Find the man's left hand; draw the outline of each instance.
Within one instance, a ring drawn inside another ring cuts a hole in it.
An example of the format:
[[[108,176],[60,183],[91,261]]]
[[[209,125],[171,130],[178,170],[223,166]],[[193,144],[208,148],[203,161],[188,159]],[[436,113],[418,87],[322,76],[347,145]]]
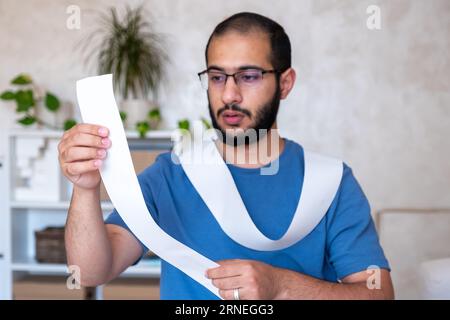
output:
[[[235,298],[234,293],[234,289],[239,289],[239,299],[252,300],[260,299],[267,300],[276,299],[280,292],[280,278],[282,275],[282,270],[261,262],[252,260],[226,260],[218,261],[219,267],[208,269],[206,273],[207,277],[212,280],[212,284],[219,289],[219,293],[221,297],[227,300],[232,300]]]

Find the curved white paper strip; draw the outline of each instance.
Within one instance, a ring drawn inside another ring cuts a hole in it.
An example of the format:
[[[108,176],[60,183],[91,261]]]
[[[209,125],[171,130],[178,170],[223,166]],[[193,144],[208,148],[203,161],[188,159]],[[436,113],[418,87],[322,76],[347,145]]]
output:
[[[112,142],[112,146],[108,151],[108,155],[100,172],[104,184],[113,204],[126,224],[132,231],[151,251],[201,284],[219,297],[218,290],[205,275],[206,269],[219,266],[214,262],[176,240],[162,230],[156,223],[148,211],[134,169],[125,133],[114,96],[112,84],[112,74],[87,78],[77,81],[77,96],[83,122],[105,126],[111,131],[109,137]]]
[[[280,250],[288,247],[299,241],[311,232],[324,216],[331,204],[339,187],[342,178],[343,166],[341,161],[330,157],[326,157],[312,152],[304,151],[304,164],[305,170],[301,194],[296,211],[289,227],[285,234],[279,240],[271,240],[261,233],[252,220],[242,200],[229,170],[212,139],[198,139],[194,138],[191,147],[184,147],[178,156],[185,172],[191,182],[225,233],[236,242],[254,250],[267,251]]]

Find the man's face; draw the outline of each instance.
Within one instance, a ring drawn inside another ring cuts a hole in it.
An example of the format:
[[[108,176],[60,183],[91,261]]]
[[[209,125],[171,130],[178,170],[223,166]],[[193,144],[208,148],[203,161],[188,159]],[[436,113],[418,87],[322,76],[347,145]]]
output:
[[[259,139],[259,129],[270,129],[275,122],[280,100],[280,90],[275,73],[265,73],[260,81],[254,85],[236,84],[232,77],[228,77],[225,84],[221,86],[209,85],[208,92],[209,109],[213,126],[222,132],[225,142],[225,136],[236,137],[241,136],[247,129],[256,129]],[[208,68],[231,74],[251,66],[265,70],[274,70],[270,61],[270,42],[265,34],[258,32],[251,32],[247,34],[240,34],[233,32],[229,32],[224,35],[212,39],[208,52]],[[235,139],[231,139],[236,144]]]

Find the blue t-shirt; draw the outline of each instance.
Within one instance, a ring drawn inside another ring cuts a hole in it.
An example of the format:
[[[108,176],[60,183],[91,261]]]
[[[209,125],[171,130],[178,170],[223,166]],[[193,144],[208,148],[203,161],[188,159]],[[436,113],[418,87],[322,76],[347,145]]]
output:
[[[238,244],[223,231],[191,183],[180,165],[172,162],[171,155],[168,151],[158,156],[154,164],[143,171],[138,178],[149,211],[160,227],[174,238],[214,261],[226,259],[243,259],[258,260],[277,267],[289,269],[323,280],[335,282],[353,273],[363,271],[372,265],[389,270],[389,266],[379,242],[371,215],[368,201],[349,167],[345,163],[341,184],[329,209],[318,225],[307,236],[288,248],[276,251],[257,251]],[[264,235],[273,240],[279,239],[287,231],[297,207],[301,191],[304,173],[303,149],[300,145],[285,138],[285,147],[278,159],[280,167],[276,175],[260,175],[260,169],[249,169],[227,164],[246,207],[255,225]],[[161,299],[218,299],[215,295],[181,271],[162,260],[161,271],[160,293]],[[106,223],[116,224],[129,230],[115,209],[107,219]],[[142,243],[144,254],[148,249]]]

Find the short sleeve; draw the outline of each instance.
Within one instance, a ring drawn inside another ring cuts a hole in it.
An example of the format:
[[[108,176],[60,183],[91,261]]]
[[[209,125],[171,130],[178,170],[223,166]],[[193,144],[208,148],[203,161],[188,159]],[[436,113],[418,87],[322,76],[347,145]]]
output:
[[[138,175],[138,179],[143,196],[147,207],[149,212],[157,224],[159,215],[157,208],[156,201],[160,188],[162,177],[160,167],[161,163],[159,163],[157,158],[154,164],[147,168],[143,172]],[[134,235],[139,242],[142,248],[142,256],[133,264],[136,264],[148,253],[149,249],[137,238],[126,224],[121,217],[119,213],[115,208],[109,215],[105,221],[105,224],[113,224],[121,227],[127,230]]]
[[[359,184],[353,175],[351,168],[344,164],[344,169],[342,181],[335,200],[336,202],[332,217],[328,220],[327,231],[327,250],[329,261],[334,268],[337,275],[338,279],[342,279],[351,274],[366,270],[368,267],[375,266],[381,269],[390,269],[389,265],[379,241],[375,226],[372,218],[368,201]]]

